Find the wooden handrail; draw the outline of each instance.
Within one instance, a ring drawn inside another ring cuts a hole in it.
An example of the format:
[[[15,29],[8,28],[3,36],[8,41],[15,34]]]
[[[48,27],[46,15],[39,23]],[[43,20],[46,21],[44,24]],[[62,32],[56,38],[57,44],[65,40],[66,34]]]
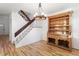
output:
[[[27,21],[28,20],[29,22],[19,29],[18,31],[15,32],[15,37],[17,36],[35,20],[35,18],[34,19],[30,20],[30,18],[26,14],[24,11],[21,10],[19,12],[20,15]],[[23,13],[21,14],[21,13]],[[27,17],[25,18],[25,17]],[[27,19],[26,19],[27,18]]]
[[[28,21],[26,20],[30,21],[30,19],[26,13],[22,10],[20,10],[19,13],[26,21]],[[22,14],[20,14],[21,11]],[[26,18],[25,19],[25,17],[26,17]]]
[[[35,19],[33,19],[31,20],[21,28],[16,32],[15,33],[15,37],[20,34],[23,30],[29,26]]]

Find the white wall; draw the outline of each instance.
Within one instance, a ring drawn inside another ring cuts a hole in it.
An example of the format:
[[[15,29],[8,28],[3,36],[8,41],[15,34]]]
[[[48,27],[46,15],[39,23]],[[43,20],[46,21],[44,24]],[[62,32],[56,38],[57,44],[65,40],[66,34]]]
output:
[[[11,15],[11,20],[10,24],[11,22],[10,26],[11,24],[10,28],[11,26],[10,31],[10,38],[12,42],[15,41],[15,36],[14,36],[16,31],[17,31],[23,26],[26,24],[25,20],[17,13],[19,12],[12,12]]]
[[[47,37],[48,27],[48,18],[45,20],[43,20],[43,25],[42,23],[43,28],[42,29],[43,36],[43,40],[47,41]]]
[[[41,40],[42,40],[42,29],[40,28],[33,28],[23,39],[15,46],[17,47],[26,46],[24,45],[32,44]]]
[[[0,34],[8,35],[9,33],[9,16],[7,15],[4,15],[0,16],[0,26],[2,24],[3,26],[4,24],[4,33],[2,29],[1,31],[1,26],[0,28]],[[2,32],[2,33],[1,34],[1,32]]]
[[[73,10],[74,11],[73,14],[71,22],[72,20],[72,44],[73,48],[79,49],[79,26],[78,28],[79,24],[79,7],[74,7]]]
[[[35,20],[32,26],[34,27],[32,28],[39,28],[43,31],[41,31],[42,35],[41,33],[42,37],[42,41],[43,40],[47,41],[47,37],[48,27],[48,18],[44,20]]]

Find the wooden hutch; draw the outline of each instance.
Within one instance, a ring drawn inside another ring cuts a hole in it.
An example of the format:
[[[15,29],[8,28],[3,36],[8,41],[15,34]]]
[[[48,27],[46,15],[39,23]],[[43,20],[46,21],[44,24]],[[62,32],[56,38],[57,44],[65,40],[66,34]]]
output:
[[[58,47],[66,49],[71,51],[72,47],[72,43],[71,32],[71,19],[72,11],[68,11],[70,12],[66,12],[58,14],[53,16],[49,16],[48,19],[48,24],[49,22],[48,27],[48,44],[58,46]]]

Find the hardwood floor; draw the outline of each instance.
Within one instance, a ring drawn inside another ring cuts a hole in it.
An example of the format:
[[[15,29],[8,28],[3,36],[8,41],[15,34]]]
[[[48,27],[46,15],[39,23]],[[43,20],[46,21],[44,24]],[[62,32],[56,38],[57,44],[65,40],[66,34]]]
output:
[[[79,56],[79,50],[72,49],[72,52],[68,51],[65,50],[54,46],[48,45],[45,41],[41,41],[28,45],[18,48],[15,48],[14,45],[12,45],[8,39],[9,39],[8,36],[0,36],[0,55],[3,56]]]

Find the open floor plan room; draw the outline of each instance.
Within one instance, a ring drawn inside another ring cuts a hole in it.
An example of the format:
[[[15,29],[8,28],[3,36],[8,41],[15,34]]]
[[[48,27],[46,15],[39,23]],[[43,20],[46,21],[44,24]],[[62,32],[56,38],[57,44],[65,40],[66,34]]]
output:
[[[77,3],[0,3],[0,56],[79,56],[79,26],[78,28],[79,22],[79,4]]]

